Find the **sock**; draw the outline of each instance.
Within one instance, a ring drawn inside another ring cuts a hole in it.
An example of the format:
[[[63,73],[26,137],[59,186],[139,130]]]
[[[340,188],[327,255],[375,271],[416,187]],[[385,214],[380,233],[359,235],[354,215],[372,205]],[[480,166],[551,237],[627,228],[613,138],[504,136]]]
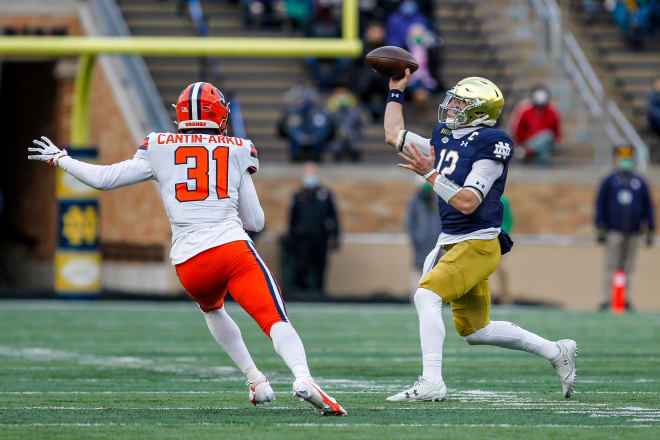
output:
[[[504,321],[491,321],[488,325],[465,337],[466,341],[472,345],[493,345],[505,348],[524,351],[536,354],[548,360],[554,359],[561,352],[555,342],[549,341],[512,323]]]
[[[220,346],[225,350],[232,360],[248,379],[252,382],[251,378],[264,376],[256,367],[245,345],[239,328],[233,320],[227,313],[223,307],[221,309],[208,312],[203,312],[208,327],[211,333]],[[247,376],[249,372],[250,377]]]
[[[419,319],[419,328],[422,353],[423,369],[422,377],[427,380],[434,383],[440,383],[442,380],[442,352],[445,335],[445,329],[441,311],[442,307],[442,298],[438,295],[430,290],[423,288],[418,288],[414,296],[414,300]]]
[[[303,378],[312,378],[308,366],[304,347],[300,338],[296,331],[290,323],[286,322],[278,322],[271,327],[270,334],[276,352],[280,355],[294,375],[296,379]]]
[[[254,366],[246,371],[244,373],[247,379],[250,383],[254,383],[260,380],[265,377],[263,373]]]

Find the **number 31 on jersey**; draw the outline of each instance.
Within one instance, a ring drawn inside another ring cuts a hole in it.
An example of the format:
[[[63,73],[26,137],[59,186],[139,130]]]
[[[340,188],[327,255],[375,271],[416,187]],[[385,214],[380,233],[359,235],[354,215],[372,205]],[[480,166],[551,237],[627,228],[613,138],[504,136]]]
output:
[[[175,150],[175,165],[184,165],[188,163],[189,159],[193,159],[194,167],[188,168],[187,175],[188,179],[195,182],[195,190],[188,189],[188,182],[176,183],[175,190],[176,199],[181,202],[196,201],[205,200],[209,195],[209,159],[208,150],[202,146],[181,146]],[[212,156],[216,169],[216,182],[215,189],[218,199],[228,198],[227,190],[228,184],[228,167],[229,147],[219,146],[213,150]]]

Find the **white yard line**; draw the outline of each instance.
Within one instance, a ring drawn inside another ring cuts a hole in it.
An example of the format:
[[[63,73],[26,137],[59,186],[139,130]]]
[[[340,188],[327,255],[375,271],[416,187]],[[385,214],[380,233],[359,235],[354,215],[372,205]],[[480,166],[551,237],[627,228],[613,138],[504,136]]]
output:
[[[19,358],[40,361],[73,361],[79,364],[141,369],[158,372],[197,374],[218,376],[223,379],[230,380],[242,380],[242,376],[232,375],[238,372],[237,368],[229,366],[199,367],[183,364],[163,364],[157,360],[132,356],[102,356],[72,351],[57,350],[37,347],[23,348],[14,348],[0,345],[0,356]]]
[[[548,428],[591,428],[600,429],[623,428],[654,428],[657,426],[651,425],[630,425],[626,424],[590,425],[571,425],[549,424],[522,424],[518,425],[510,424],[437,424],[383,424],[361,423],[351,424],[345,423],[341,424],[337,423],[330,424],[312,423],[286,423],[282,424],[277,424],[274,426],[297,427],[328,428],[372,427],[394,428],[427,427],[447,427],[451,428],[455,427],[462,428]]]

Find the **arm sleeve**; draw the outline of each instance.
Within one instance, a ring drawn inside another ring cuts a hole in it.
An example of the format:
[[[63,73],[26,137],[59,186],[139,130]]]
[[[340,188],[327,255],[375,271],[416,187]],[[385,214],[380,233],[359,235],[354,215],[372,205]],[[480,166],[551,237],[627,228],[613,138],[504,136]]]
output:
[[[494,183],[501,175],[504,169],[504,163],[493,160],[486,159],[482,159],[474,162],[471,170],[464,182],[463,188],[473,191],[479,198],[480,202],[483,201]]]
[[[430,139],[421,136],[407,130],[400,130],[395,147],[397,151],[405,153],[404,145],[409,147],[413,144],[425,155],[430,155],[431,146]]]
[[[154,178],[150,164],[146,157],[146,151],[139,150],[132,159],[110,165],[95,165],[80,161],[67,156],[61,158],[58,162],[58,166],[68,173],[87,185],[99,190],[105,190],[117,188],[149,180]]]
[[[265,216],[259,201],[255,186],[248,171],[243,174],[239,189],[238,208],[238,214],[243,224],[244,228],[250,231],[258,232],[263,229],[265,222]]]

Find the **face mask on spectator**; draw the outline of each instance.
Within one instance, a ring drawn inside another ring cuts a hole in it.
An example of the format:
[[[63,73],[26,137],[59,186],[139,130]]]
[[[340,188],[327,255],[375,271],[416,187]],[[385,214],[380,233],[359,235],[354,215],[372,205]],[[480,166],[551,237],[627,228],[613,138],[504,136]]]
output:
[[[313,188],[319,185],[319,179],[317,175],[308,174],[310,175],[305,175],[302,180],[302,183],[305,188]]]
[[[619,169],[625,172],[631,171],[634,167],[634,160],[631,158],[619,158],[617,163]]]
[[[546,90],[542,89],[538,89],[533,91],[531,96],[532,104],[536,107],[542,107],[546,105],[549,101],[550,96],[549,95],[549,94]]]
[[[416,2],[407,0],[402,3],[401,4],[399,10],[402,14],[406,16],[410,16],[415,15],[418,11],[418,6]]]

